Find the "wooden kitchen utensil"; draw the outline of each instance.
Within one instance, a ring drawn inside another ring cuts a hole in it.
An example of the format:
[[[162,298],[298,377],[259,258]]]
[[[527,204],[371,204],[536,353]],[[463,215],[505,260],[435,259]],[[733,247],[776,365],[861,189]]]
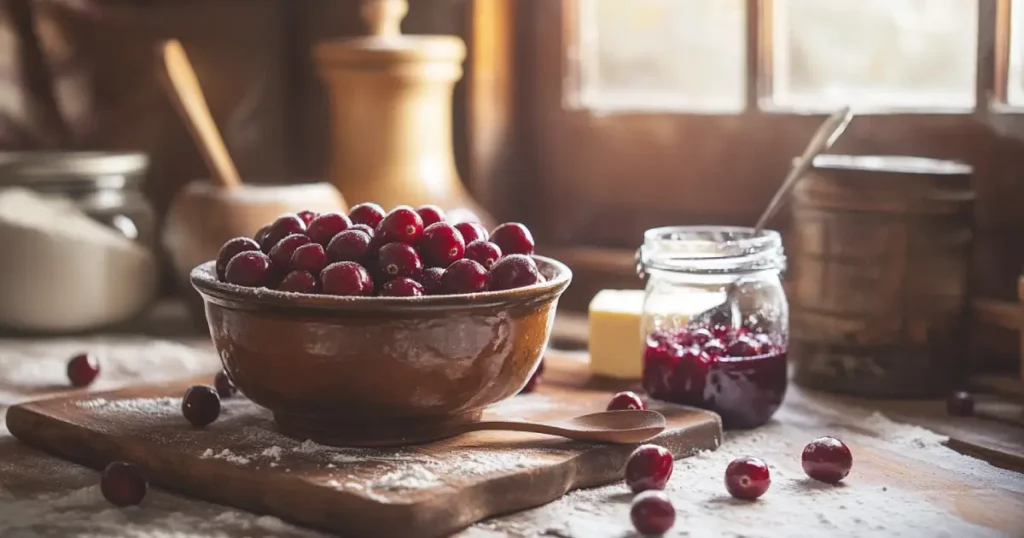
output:
[[[8,410],[8,428],[20,440],[38,448],[99,469],[114,460],[131,461],[143,467],[153,483],[192,496],[348,536],[420,538],[445,536],[492,515],[507,513],[550,502],[570,490],[619,481],[633,445],[586,443],[522,432],[478,432],[423,445],[399,448],[331,448],[287,437],[277,432],[270,414],[241,396],[225,399],[220,418],[203,430],[192,428],[180,414],[180,397],[189,382],[174,386],[140,387],[110,393],[88,394],[23,404]],[[527,420],[550,423],[606,408],[611,392],[595,390],[587,384],[586,365],[568,357],[553,355],[546,358],[545,382],[537,393],[513,397],[485,412],[485,420]],[[665,417],[667,428],[649,442],[667,447],[677,458],[717,448],[723,439],[718,416],[706,411],[653,401],[647,406]]]
[[[590,414],[554,422],[539,422],[520,420],[490,420],[466,424],[458,428],[459,433],[467,433],[475,431],[513,431],[537,433],[558,436],[581,441],[600,442],[624,444],[645,442],[665,430],[666,424],[664,416],[654,411],[644,410],[628,410],[624,411],[608,411]]]

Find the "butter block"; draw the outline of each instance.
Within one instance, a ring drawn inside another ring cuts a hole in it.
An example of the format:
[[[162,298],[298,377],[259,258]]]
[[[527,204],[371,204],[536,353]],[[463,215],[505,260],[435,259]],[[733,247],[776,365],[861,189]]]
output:
[[[644,290],[613,290],[607,289],[599,292],[592,300],[589,306],[588,327],[588,346],[590,358],[590,369],[594,374],[621,379],[640,379],[642,374],[642,354],[641,317],[643,309]]]

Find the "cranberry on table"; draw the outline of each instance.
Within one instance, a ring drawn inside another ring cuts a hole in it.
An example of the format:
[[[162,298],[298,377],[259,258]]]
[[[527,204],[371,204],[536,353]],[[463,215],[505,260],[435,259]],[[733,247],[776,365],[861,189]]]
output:
[[[445,294],[465,294],[483,291],[486,287],[488,278],[488,272],[483,266],[473,260],[462,259],[453,263],[445,270],[441,280],[441,292]]]
[[[215,388],[205,385],[195,385],[187,389],[182,400],[182,414],[195,427],[202,428],[214,422],[219,416],[221,405],[220,398]]]
[[[422,219],[424,228],[436,223],[444,223],[446,220],[444,211],[439,207],[435,205],[425,205],[418,208],[416,211]]]
[[[66,374],[72,386],[80,388],[90,385],[98,376],[100,371],[99,363],[96,357],[89,353],[84,353],[73,356],[68,362],[66,368]]]
[[[293,270],[306,271],[314,275],[318,275],[327,264],[328,260],[324,247],[317,243],[310,243],[300,246],[294,252],[288,265]]]
[[[804,449],[802,455],[802,465],[806,474],[813,479],[832,484],[836,484],[848,475],[852,467],[852,454],[848,447],[838,439],[826,436],[818,438],[810,442]]]
[[[286,292],[311,294],[316,292],[318,287],[317,279],[310,272],[302,270],[295,270],[288,273],[277,286],[277,290]]]
[[[274,265],[282,271],[289,267],[293,255],[298,248],[311,242],[310,238],[304,234],[292,234],[283,238],[275,244],[270,251],[269,256]]]
[[[380,205],[371,202],[369,203],[362,203],[352,207],[349,212],[349,217],[354,224],[361,224],[370,227],[371,229],[376,228],[385,217],[386,213]]]
[[[409,278],[404,277],[400,277],[389,281],[382,285],[380,295],[388,297],[411,297],[424,295],[424,287],[418,282]]]
[[[264,251],[268,251],[274,247],[280,240],[292,234],[305,234],[307,228],[305,222],[295,214],[288,214],[280,217],[272,223],[264,235],[264,240],[261,244]]]
[[[489,233],[481,224],[473,222],[464,222],[453,225],[459,231],[467,245],[475,241],[487,241],[489,238]]]
[[[500,225],[491,232],[490,237],[490,241],[496,244],[505,255],[514,254],[532,255],[534,251],[534,240],[531,233],[527,227],[519,223],[506,223]]]
[[[625,391],[614,394],[607,407],[607,411],[622,410],[642,410],[646,408],[643,402],[637,394],[631,391]]]
[[[445,270],[445,269],[438,267],[426,268],[421,277],[420,281],[424,289],[424,294],[429,295],[435,295],[440,293],[442,289],[442,280]]]
[[[216,260],[216,272],[219,279],[224,280],[227,265],[236,254],[246,251],[261,251],[260,244],[255,240],[245,237],[237,237],[228,241],[221,247]]]
[[[406,243],[397,242],[385,244],[379,251],[377,261],[378,270],[388,279],[402,277],[419,278],[423,269],[423,264],[419,254],[412,246]]]
[[[329,213],[324,213],[315,218],[310,224],[306,233],[312,241],[326,247],[336,235],[350,228],[353,224],[348,217],[340,213],[333,212]]]
[[[969,392],[963,391],[955,391],[949,395],[946,402],[948,414],[955,416],[969,416],[973,415],[974,409],[974,401],[973,397]]]
[[[382,243],[402,242],[412,244],[416,242],[422,234],[424,228],[422,218],[411,208],[407,206],[399,206],[391,211],[380,223],[375,231],[375,235],[380,237]]]
[[[356,262],[344,261],[330,264],[322,271],[320,276],[322,292],[329,295],[352,296],[367,296],[372,294],[374,286],[373,280],[367,270]]]
[[[228,283],[249,287],[259,287],[268,285],[273,278],[273,264],[270,258],[261,252],[246,251],[238,254],[231,259],[226,268],[225,279]]]
[[[332,262],[341,262],[345,261],[358,262],[362,260],[366,257],[371,241],[371,236],[360,230],[354,230],[350,229],[336,235],[330,242],[326,248],[327,258]]]
[[[488,290],[504,290],[523,287],[535,284],[541,281],[541,276],[533,259],[527,256],[519,254],[512,254],[504,257],[497,261],[491,268],[488,277]]]
[[[638,532],[644,535],[660,535],[665,533],[674,525],[676,517],[675,509],[667,495],[661,491],[646,491],[633,498],[630,513],[631,521]]]
[[[664,489],[673,472],[674,463],[672,454],[666,448],[656,445],[647,444],[637,447],[629,457],[625,469],[625,480],[627,485],[634,493],[654,489],[659,490]]]
[[[502,252],[497,245],[488,241],[477,240],[466,245],[464,255],[465,258],[473,260],[479,263],[487,269],[490,269],[496,261],[502,257]]]
[[[316,212],[309,210],[303,210],[296,215],[306,224],[307,228],[310,224],[318,215]]]
[[[228,398],[234,396],[238,391],[237,387],[226,371],[222,370],[216,374],[214,381],[214,386],[220,398]]]
[[[727,467],[725,473],[725,483],[727,491],[735,498],[747,500],[755,500],[764,494],[768,489],[771,483],[769,470],[765,462],[758,458],[750,457],[741,457],[733,460]]]
[[[141,470],[137,466],[124,462],[111,462],[103,471],[100,481],[100,490],[105,499],[112,504],[119,507],[133,506],[140,504],[146,495],[148,488],[148,484]]]

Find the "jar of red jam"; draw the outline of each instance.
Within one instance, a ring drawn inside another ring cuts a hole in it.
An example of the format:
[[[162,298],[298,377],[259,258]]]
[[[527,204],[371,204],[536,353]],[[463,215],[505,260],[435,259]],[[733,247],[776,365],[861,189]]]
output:
[[[787,386],[788,304],[780,278],[786,262],[780,235],[773,231],[739,227],[695,226],[657,228],[646,231],[643,245],[638,252],[638,270],[647,280],[641,328],[644,341],[643,388],[653,398],[707,409],[720,414],[725,428],[754,428],[767,422],[781,405]]]

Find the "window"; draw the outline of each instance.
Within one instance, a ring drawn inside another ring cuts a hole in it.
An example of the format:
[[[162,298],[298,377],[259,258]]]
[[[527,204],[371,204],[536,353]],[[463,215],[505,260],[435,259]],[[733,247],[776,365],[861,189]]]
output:
[[[1010,5],[1009,59],[1006,94],[1008,104],[1016,106],[1024,106],[1024,0],[1014,0]]]

